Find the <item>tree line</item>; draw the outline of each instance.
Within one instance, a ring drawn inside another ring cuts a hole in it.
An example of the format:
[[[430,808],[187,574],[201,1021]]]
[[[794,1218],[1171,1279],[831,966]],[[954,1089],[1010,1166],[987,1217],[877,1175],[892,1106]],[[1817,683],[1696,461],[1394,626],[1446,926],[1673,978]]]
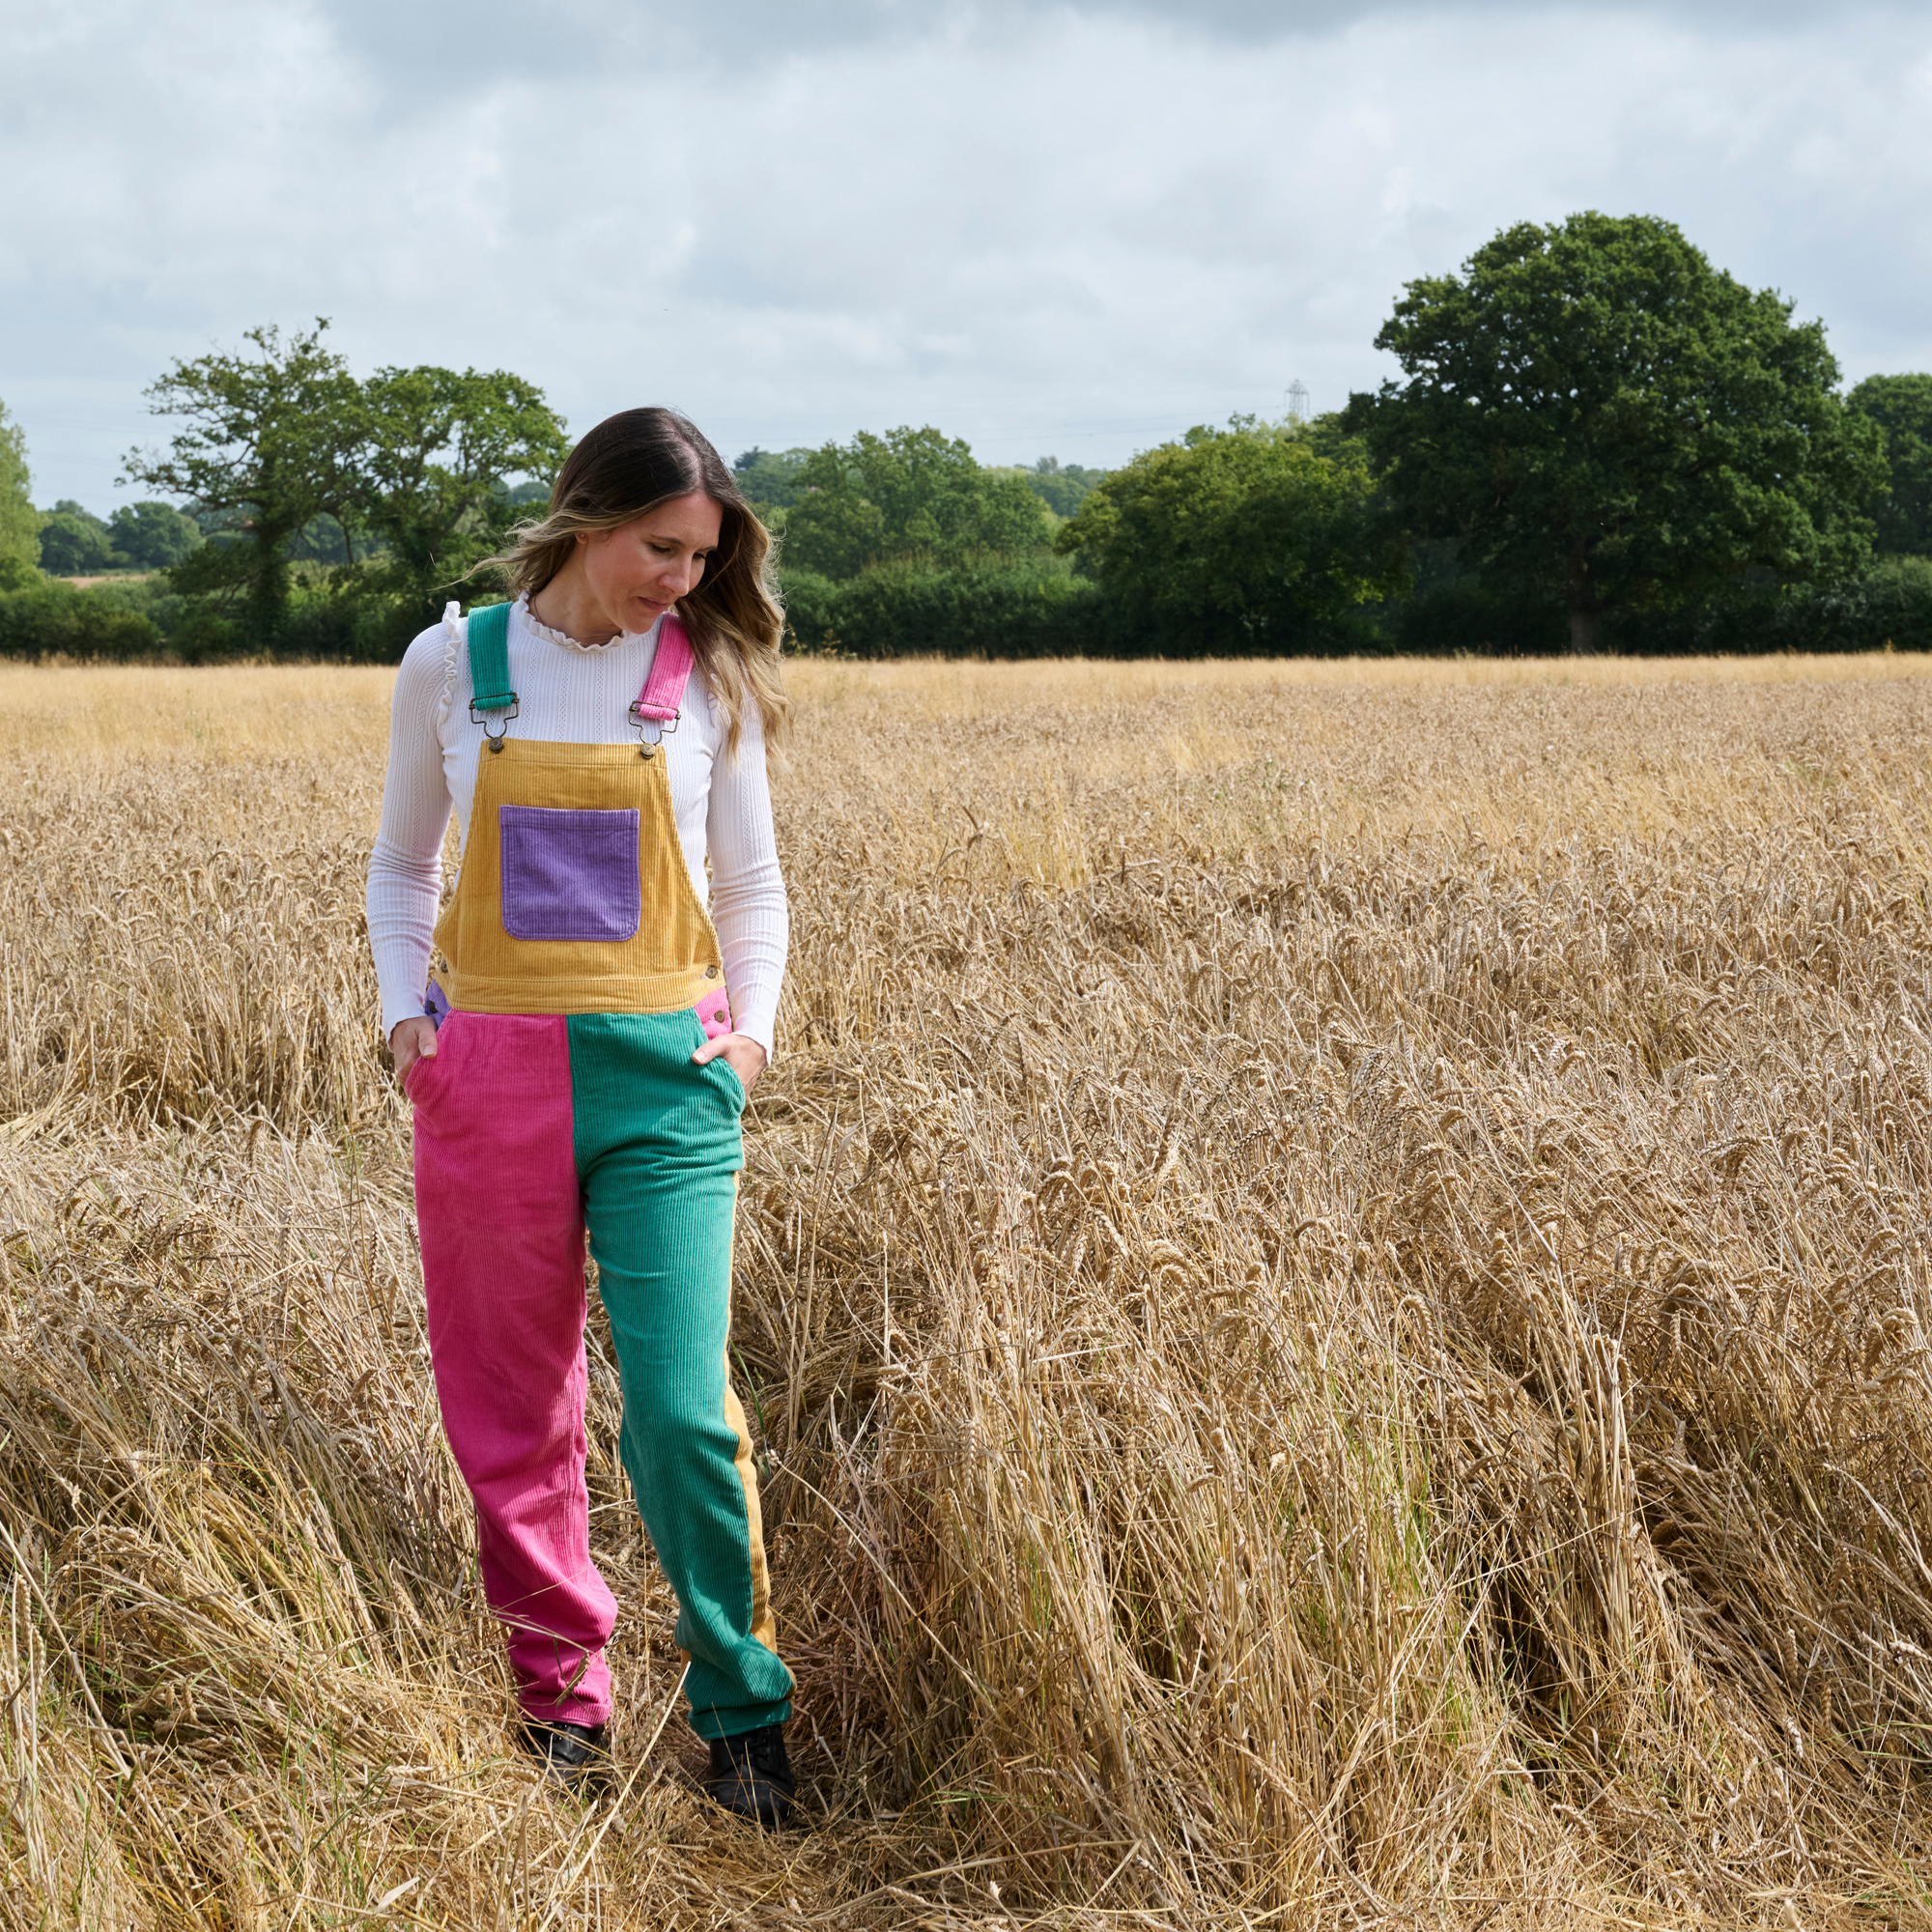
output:
[[[12,564],[0,548],[0,583],[28,593],[64,564],[111,570],[120,562],[161,572],[161,580],[139,589],[109,585],[92,594],[125,642],[142,627],[190,659],[243,654],[393,659],[449,596],[486,594],[473,573],[547,488],[569,446],[564,423],[535,385],[508,372],[387,366],[359,381],[327,340],[326,320],[287,335],[271,326],[247,331],[243,349],[179,361],[147,390],[152,411],[175,424],[165,448],[129,451],[123,479],[181,499],[183,508],[153,498],[103,522],[71,502],[40,519],[30,575],[22,582],[23,545],[15,533]],[[84,624],[70,602],[41,596],[36,616],[61,633]],[[14,430],[9,454],[16,484],[24,483],[25,451]],[[27,524],[17,507],[0,517],[0,544]],[[0,649],[16,642],[0,607]]]
[[[1479,650],[1932,647],[1932,375],[1873,376],[1846,392],[1822,325],[1719,270],[1667,221],[1589,214],[1504,230],[1454,272],[1412,280],[1376,339],[1402,374],[1323,418],[1203,426],[1106,472],[1043,460],[1030,469],[979,465],[965,441],[911,427],[736,460],[738,483],[779,538],[781,585],[797,643],[869,656],[920,650],[1002,656]],[[185,657],[235,652],[392,658],[448,596],[496,595],[476,567],[541,498],[568,443],[563,424],[533,386],[506,373],[386,368],[357,382],[318,325],[307,332],[250,331],[243,351],[178,362],[148,393],[175,429],[167,448],[129,455],[126,479],[163,494],[99,521],[71,502],[24,514],[24,451],[0,420],[0,649],[29,647],[5,608],[36,593],[22,571],[83,575],[108,554],[159,573],[140,598],[120,595],[126,648],[138,621]]]

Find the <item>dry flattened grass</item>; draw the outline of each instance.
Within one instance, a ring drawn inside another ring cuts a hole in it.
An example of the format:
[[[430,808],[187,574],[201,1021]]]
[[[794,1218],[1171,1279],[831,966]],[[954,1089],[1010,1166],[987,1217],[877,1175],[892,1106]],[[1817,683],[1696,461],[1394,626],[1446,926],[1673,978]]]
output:
[[[797,930],[781,1053],[750,1118],[736,1345],[765,1450],[783,1639],[803,1684],[794,1740],[817,1830],[772,1847],[714,1818],[690,1788],[668,1610],[613,1463],[612,1377],[593,1370],[593,1542],[619,1596],[623,1800],[585,1811],[551,1804],[506,1749],[502,1671],[429,1382],[409,1206],[406,1120],[377,1056],[358,895],[380,781],[386,677],[345,671],[0,672],[6,1065],[0,1071],[0,1917],[16,1925],[1841,1925],[1924,1923],[1932,1682],[1926,758],[1927,666],[1880,659],[1703,666],[799,667],[804,728],[780,798]]]

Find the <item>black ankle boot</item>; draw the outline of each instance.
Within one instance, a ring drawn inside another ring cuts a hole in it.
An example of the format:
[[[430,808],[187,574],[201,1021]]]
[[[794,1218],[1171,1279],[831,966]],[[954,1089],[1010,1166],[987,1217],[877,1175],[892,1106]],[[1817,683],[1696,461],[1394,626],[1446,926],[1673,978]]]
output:
[[[791,1821],[795,1786],[780,1724],[770,1724],[742,1734],[711,1741],[709,1770],[704,1781],[707,1792],[723,1808],[771,1829],[780,1829]]]
[[[562,1720],[551,1721],[526,1719],[518,1727],[521,1746],[543,1763],[548,1779],[569,1791],[580,1791],[607,1779],[611,1770],[607,1724],[585,1725]]]

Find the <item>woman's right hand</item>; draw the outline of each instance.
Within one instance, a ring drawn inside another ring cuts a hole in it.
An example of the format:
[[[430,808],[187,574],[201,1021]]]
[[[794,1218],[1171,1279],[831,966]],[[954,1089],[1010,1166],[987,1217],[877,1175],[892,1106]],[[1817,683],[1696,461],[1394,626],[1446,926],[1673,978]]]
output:
[[[437,1052],[437,1030],[433,1021],[426,1017],[412,1017],[397,1023],[389,1037],[389,1045],[399,1081],[405,1081],[409,1071],[419,1058],[434,1058]]]

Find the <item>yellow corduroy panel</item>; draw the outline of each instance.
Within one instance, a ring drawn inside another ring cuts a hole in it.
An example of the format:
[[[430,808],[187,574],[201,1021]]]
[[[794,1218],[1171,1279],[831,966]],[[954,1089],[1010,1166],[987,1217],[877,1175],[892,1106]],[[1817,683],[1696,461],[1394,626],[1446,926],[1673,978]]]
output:
[[[728,1352],[724,1408],[726,1424],[736,1432],[738,1442],[734,1460],[737,1473],[745,1492],[753,1598],[750,1635],[777,1655],[777,1626],[772,1605],[769,1568],[762,1532],[762,1516],[753,1449],[743,1406],[729,1382]]]
[[[762,1513],[754,1457],[747,1417],[732,1383],[728,1343],[724,1354],[724,1420],[737,1435],[734,1465],[745,1494],[753,1599],[750,1635],[777,1656],[777,1625],[772,1604],[769,1567],[762,1530]],[[742,1177],[733,1175],[734,1208]],[[733,1269],[735,1275],[735,1210],[733,1217]]]
[[[511,739],[498,752],[480,747],[473,803],[457,891],[438,924],[435,944],[449,964],[442,984],[453,1009],[483,1013],[550,1014],[670,1011],[693,1005],[718,984],[723,959],[715,929],[694,888],[680,844],[663,752],[645,759],[635,745],[565,744]],[[594,810],[639,810],[640,918],[638,933],[624,941],[526,940],[513,937],[504,926],[498,808],[505,805]]]

